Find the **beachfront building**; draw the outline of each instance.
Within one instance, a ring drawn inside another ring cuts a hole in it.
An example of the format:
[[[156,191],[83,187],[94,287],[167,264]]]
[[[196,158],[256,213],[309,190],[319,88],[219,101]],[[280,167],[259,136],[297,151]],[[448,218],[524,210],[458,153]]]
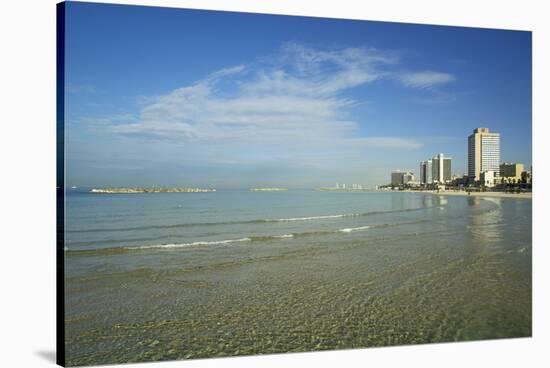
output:
[[[431,159],[430,159],[420,162],[420,180],[421,184],[430,184],[433,182],[432,169],[432,164],[433,164]]]
[[[402,184],[402,177],[403,173],[400,171],[393,171],[391,174],[391,185],[393,186],[397,186],[401,184]]]
[[[451,185],[457,187],[463,186],[467,186],[469,182],[469,178],[468,175],[464,175],[460,176],[454,175],[451,179]]]
[[[448,157],[445,157],[443,153],[436,155],[432,160],[432,172],[433,182],[443,184],[451,181],[451,162],[452,158]]]
[[[502,177],[508,179],[514,179],[517,181],[522,179],[522,174],[524,171],[524,165],[520,163],[505,163],[507,162],[500,164],[500,177]]]
[[[495,185],[495,181],[497,177],[495,171],[485,171],[481,173],[480,178],[480,182],[483,186],[488,187],[494,187]]]
[[[445,157],[443,153],[441,153],[430,159],[420,162],[420,183],[427,185],[435,183],[441,183],[439,184],[447,183],[451,181],[451,166],[452,158],[448,157]]]
[[[412,172],[405,172],[403,176],[403,184],[408,184],[412,181],[414,180],[414,176]]]
[[[396,170],[391,173],[391,185],[394,186],[398,186],[406,184],[410,183],[409,182],[414,180],[414,176],[412,172],[408,171],[404,171]]]
[[[500,133],[490,132],[488,128],[476,128],[468,138],[468,175],[471,180],[476,181],[481,181],[481,173],[492,170],[497,178],[500,174]]]

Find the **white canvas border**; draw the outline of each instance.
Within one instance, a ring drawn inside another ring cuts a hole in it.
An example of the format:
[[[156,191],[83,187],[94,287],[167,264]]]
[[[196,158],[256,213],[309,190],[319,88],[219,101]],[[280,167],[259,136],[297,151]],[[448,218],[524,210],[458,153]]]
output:
[[[0,13],[2,92],[2,112],[0,141],[2,176],[0,181],[2,197],[2,289],[2,354],[0,360],[5,367],[40,367],[53,365],[53,355],[55,344],[55,47],[55,1],[51,0],[3,2]],[[128,365],[124,367],[301,367],[306,366],[331,367],[339,365],[352,367],[375,366],[440,367],[488,366],[492,367],[543,366],[547,360],[546,347],[550,342],[548,317],[550,306],[546,283],[550,278],[547,263],[550,258],[545,230],[545,209],[549,202],[543,186],[548,179],[543,158],[550,157],[546,141],[549,136],[548,90],[550,57],[548,49],[550,32],[543,2],[531,1],[434,1],[430,0],[366,2],[347,0],[332,1],[232,0],[197,0],[119,1],[113,0],[108,3],[120,3],[344,18],[529,30],[533,30],[533,149],[533,164],[535,175],[533,252],[534,288],[533,338],[461,343],[455,343],[296,354],[289,354]]]

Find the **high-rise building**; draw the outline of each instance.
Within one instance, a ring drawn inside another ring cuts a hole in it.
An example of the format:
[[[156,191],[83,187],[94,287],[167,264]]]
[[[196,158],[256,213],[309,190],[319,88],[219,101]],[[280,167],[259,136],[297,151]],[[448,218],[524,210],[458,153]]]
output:
[[[500,171],[500,134],[498,133],[490,132],[488,128],[476,128],[468,138],[468,174],[469,178],[479,182],[481,173],[488,171],[493,171],[498,178]]]
[[[420,180],[421,184],[430,184],[433,182],[432,167],[432,161],[433,160],[430,159],[423,161],[420,164]]]
[[[448,157],[445,157],[443,153],[441,153],[430,159],[420,162],[420,182],[423,184],[441,183],[445,183],[451,181],[451,166],[452,158]]]
[[[410,181],[414,181],[414,176],[412,172],[406,171],[393,171],[391,174],[391,184],[392,186],[396,186],[404,184],[406,184]]]
[[[452,167],[451,169],[452,158],[448,157],[444,157],[446,158],[443,158],[443,176],[442,178],[445,183],[452,181],[452,173],[451,175]]]
[[[400,171],[393,171],[391,174],[391,184],[392,186],[396,186],[402,184],[402,177],[403,173]]]
[[[445,157],[443,153],[436,155],[432,160],[432,172],[433,182],[445,183],[451,180],[451,166],[452,158],[448,157]]]

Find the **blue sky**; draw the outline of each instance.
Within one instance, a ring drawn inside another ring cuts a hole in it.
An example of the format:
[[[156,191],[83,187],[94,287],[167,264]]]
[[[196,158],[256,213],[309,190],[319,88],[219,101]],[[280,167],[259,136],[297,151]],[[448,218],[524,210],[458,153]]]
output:
[[[372,186],[387,183],[392,169],[409,169],[418,172],[418,162],[441,152],[453,158],[453,173],[464,174],[467,164],[466,138],[475,127],[484,126],[501,133],[501,159],[531,165],[531,34],[526,32],[450,27],[146,7],[77,3],[69,3],[66,12],[66,115],[67,184],[81,186],[211,186],[219,188],[261,186],[315,187],[332,186],[335,182],[360,183]]]

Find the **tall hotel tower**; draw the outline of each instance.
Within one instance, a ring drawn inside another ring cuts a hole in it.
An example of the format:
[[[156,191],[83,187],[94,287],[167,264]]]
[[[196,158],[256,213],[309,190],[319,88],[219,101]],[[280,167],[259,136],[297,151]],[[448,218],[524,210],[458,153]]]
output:
[[[441,183],[442,184],[447,182],[451,180],[451,162],[452,158],[448,157],[445,157],[443,153],[441,153],[430,159],[420,162],[420,182],[423,184]]]
[[[476,128],[468,138],[468,174],[469,178],[479,182],[481,173],[488,171],[493,171],[495,176],[499,176],[500,166],[500,133],[489,132],[489,128]]]

